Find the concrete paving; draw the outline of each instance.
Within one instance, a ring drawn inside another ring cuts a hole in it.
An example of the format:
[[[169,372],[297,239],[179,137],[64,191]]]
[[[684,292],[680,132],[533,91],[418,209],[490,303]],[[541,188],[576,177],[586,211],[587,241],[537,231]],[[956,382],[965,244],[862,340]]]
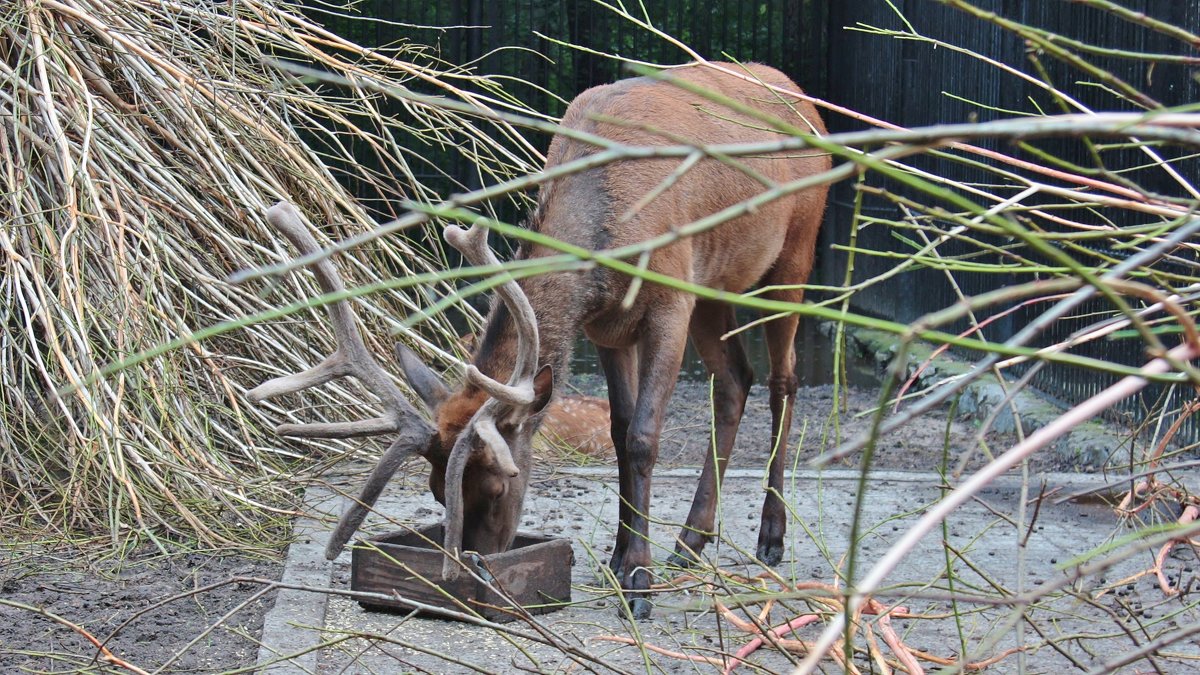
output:
[[[573,568],[574,605],[539,617],[537,627],[519,622],[508,625],[526,635],[538,630],[595,661],[565,657],[562,649],[465,623],[367,611],[347,597],[306,591],[283,592],[266,620],[260,664],[269,673],[515,672],[521,670],[545,671],[716,672],[716,667],[649,653],[619,641],[630,636],[671,651],[711,657],[736,651],[749,637],[715,615],[709,595],[692,582],[657,598],[653,620],[631,624],[619,616],[610,584],[596,571],[611,549],[617,510],[615,471],[605,468],[567,471],[536,477],[526,504],[523,530],[573,539],[576,563]],[[901,602],[921,617],[892,621],[909,645],[951,659],[966,645],[969,661],[986,658],[1018,644],[1029,645],[1023,656],[1011,654],[988,672],[1016,672],[1021,658],[1028,672],[1100,668],[1159,634],[1198,625],[1200,611],[1186,594],[1167,600],[1148,576],[1093,601],[1058,591],[1027,610],[1028,621],[1017,621],[1009,600],[1027,590],[1064,578],[1064,563],[1114,542],[1125,533],[1110,508],[1093,500],[1043,505],[1025,512],[1025,524],[1019,524],[1020,481],[1006,477],[952,516],[944,530],[930,534],[893,574],[888,599]],[[793,473],[785,490],[794,515],[789,525],[788,555],[776,571],[789,582],[833,581],[847,551],[859,478],[856,470]],[[871,475],[861,520],[859,578],[940,494],[941,479],[933,474],[882,472]],[[742,552],[754,549],[763,492],[761,471],[731,470],[722,488],[721,540],[704,551],[724,571],[753,576],[763,571]],[[349,552],[330,565],[321,554],[331,521],[309,520],[289,552],[285,582],[315,588],[349,588]],[[375,534],[438,520],[442,512],[418,476],[396,480],[385,495],[363,531]],[[689,506],[697,471],[679,470],[655,474],[653,508],[656,560],[664,560]],[[1125,577],[1151,565],[1151,553],[1144,551],[1065,586],[1067,590],[1093,588]],[[1064,474],[1035,477],[1033,496],[1041,485],[1067,493],[1100,484],[1098,477]],[[796,657],[764,648],[750,659],[764,672],[789,672]],[[1194,560],[1189,553],[1167,559],[1173,579],[1191,583]],[[805,612],[804,602],[794,599],[775,607],[767,623],[775,625]],[[314,509],[333,514],[343,501],[324,489],[309,492]],[[1186,672],[1198,661],[1159,659],[1161,672]],[[953,616],[945,574],[948,564],[954,568],[958,615]],[[1170,649],[1193,659],[1200,650],[1190,637]],[[814,640],[820,626],[809,626],[791,637]],[[1145,670],[1152,666],[1143,660],[1129,667]],[[829,672],[841,670],[829,660]]]

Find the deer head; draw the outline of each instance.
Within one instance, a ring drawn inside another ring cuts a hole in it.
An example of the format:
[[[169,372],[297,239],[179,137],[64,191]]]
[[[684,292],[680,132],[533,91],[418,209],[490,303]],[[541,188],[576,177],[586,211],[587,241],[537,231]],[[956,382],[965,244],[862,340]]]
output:
[[[552,392],[553,374],[549,366],[538,368],[539,336],[532,306],[515,281],[509,278],[498,287],[497,294],[511,316],[517,335],[517,348],[508,382],[504,384],[481,372],[475,365],[467,365],[463,387],[453,394],[417,356],[402,345],[397,345],[398,358],[408,381],[437,421],[437,433],[429,453],[431,493],[446,506],[445,550],[471,550],[486,554],[507,550],[515,536],[528,481],[532,455],[532,440]],[[444,236],[472,265],[500,265],[487,243],[487,231],[476,224],[468,231],[453,225],[445,229]]]
[[[462,389],[453,393],[411,350],[397,343],[396,350],[404,374],[438,424],[436,429],[421,417],[366,348],[351,304],[344,299],[326,305],[337,341],[337,350],[319,365],[304,372],[270,380],[247,393],[254,402],[304,390],[341,377],[354,376],[379,400],[385,415],[373,419],[350,422],[280,425],[275,432],[290,437],[343,438],[393,433],[397,436],[369,477],[358,500],[345,511],[325,552],[331,560],[340,553],[403,460],[415,453],[431,462],[430,489],[446,509],[444,548],[448,555],[444,572],[449,579],[458,575],[457,553],[467,549],[486,554],[507,550],[515,535],[529,476],[532,437],[551,394],[553,375],[548,366],[537,370],[538,332],[532,308],[516,282],[509,277],[496,290],[517,327],[517,350],[508,382],[503,384],[468,364]],[[304,256],[320,250],[301,215],[290,204],[280,203],[268,210],[268,219]],[[477,225],[466,231],[453,225],[444,232],[445,239],[475,265],[500,265],[486,242],[487,231]],[[312,266],[319,284],[326,294],[344,291],[345,285],[332,263],[326,258]]]

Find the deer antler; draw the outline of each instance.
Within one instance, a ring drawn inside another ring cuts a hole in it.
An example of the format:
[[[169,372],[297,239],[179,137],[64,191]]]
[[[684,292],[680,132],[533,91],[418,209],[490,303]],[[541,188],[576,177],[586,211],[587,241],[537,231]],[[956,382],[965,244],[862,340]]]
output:
[[[466,378],[493,397],[473,416],[471,425],[490,452],[501,472],[514,477],[520,472],[512,459],[510,449],[495,427],[499,404],[515,405],[527,405],[535,399],[533,383],[539,351],[539,339],[534,311],[525,294],[512,278],[507,278],[497,289],[497,293],[510,311],[519,338],[514,368],[506,385],[486,376],[473,365],[467,365]],[[500,265],[498,260],[487,243],[487,230],[476,223],[468,231],[452,224],[444,229],[444,238],[474,265]]]
[[[480,407],[456,442],[447,461],[444,548],[448,555],[443,564],[443,576],[448,579],[457,579],[461,569],[456,562],[462,540],[463,517],[462,484],[466,465],[474,444],[473,435],[479,438],[500,473],[512,477],[518,476],[520,470],[513,460],[510,448],[496,427],[496,417],[502,413],[501,406],[529,405],[535,400],[534,380],[539,352],[539,340],[535,314],[527,296],[510,276],[497,289],[497,293],[510,311],[518,337],[518,347],[513,371],[506,385],[484,374],[473,365],[467,365],[466,376],[468,380],[488,393],[491,398]],[[444,229],[444,239],[462,253],[469,262],[475,265],[499,265],[498,259],[487,244],[487,230],[477,223],[468,230],[452,225]]]
[[[247,392],[248,399],[257,402],[306,389],[346,376],[354,376],[379,400],[384,409],[384,416],[352,422],[300,424],[280,424],[275,432],[282,436],[313,438],[345,438],[394,433],[399,433],[368,478],[359,499],[343,514],[326,550],[328,559],[335,558],[359,526],[386,484],[406,457],[413,453],[426,455],[436,431],[418,413],[365,346],[352,306],[348,300],[342,299],[326,305],[338,348],[319,365],[300,373],[272,379]],[[280,202],[267,211],[267,220],[304,255],[316,253],[319,247],[302,216],[291,204]],[[313,265],[313,271],[322,290],[327,294],[344,291],[345,284],[330,259],[323,259]]]
[[[507,385],[503,384],[483,374],[472,364],[465,369],[468,380],[485,391],[494,398],[512,405],[527,405],[534,400],[533,378],[536,372],[539,349],[539,339],[535,315],[532,307],[524,293],[513,279],[507,278],[497,289],[497,293],[511,312],[518,336],[518,349],[513,372]],[[479,266],[500,264],[487,243],[487,230],[476,224],[467,231],[456,225],[447,226],[444,231],[444,238],[473,264]]]

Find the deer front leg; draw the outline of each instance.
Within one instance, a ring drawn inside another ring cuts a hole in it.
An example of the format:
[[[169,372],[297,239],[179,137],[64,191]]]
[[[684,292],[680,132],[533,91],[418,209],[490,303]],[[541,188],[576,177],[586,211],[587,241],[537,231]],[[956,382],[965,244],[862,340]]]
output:
[[[628,545],[630,532],[626,525],[631,522],[630,505],[633,498],[633,483],[629,468],[627,441],[628,431],[635,412],[637,384],[638,379],[636,349],[632,346],[621,349],[599,348],[599,360],[606,377],[610,407],[610,432],[618,463],[619,477],[619,521],[617,526],[616,539],[609,565],[611,570],[619,575],[623,569],[623,561]]]
[[[620,524],[629,531],[618,570],[614,570],[620,580],[632,617],[638,620],[649,619],[652,605],[643,593],[650,588],[650,569],[652,562],[649,533],[649,521],[652,471],[658,455],[658,446],[665,414],[681,365],[686,340],[687,326],[693,302],[690,297],[672,302],[672,311],[647,316],[638,347],[638,393],[634,415],[626,435],[624,462],[619,460],[621,474],[629,476],[629,500],[625,514],[628,519]]]

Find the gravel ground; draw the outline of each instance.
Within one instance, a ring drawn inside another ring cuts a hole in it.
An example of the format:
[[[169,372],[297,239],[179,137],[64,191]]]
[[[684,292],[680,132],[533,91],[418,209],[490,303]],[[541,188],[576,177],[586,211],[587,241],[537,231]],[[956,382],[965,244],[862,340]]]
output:
[[[925,471],[937,470],[945,459],[953,470],[965,459],[968,468],[978,466],[984,461],[977,442],[975,425],[969,420],[948,420],[946,411],[938,409],[879,439],[871,466],[882,469]],[[790,448],[800,448],[798,458],[801,464],[870,429],[873,411],[878,405],[878,390],[859,387],[842,389],[838,415],[834,415],[834,386],[825,384],[801,387],[797,393]],[[676,386],[660,444],[659,465],[667,467],[700,466],[709,450],[709,433],[711,413],[708,383],[685,379]],[[764,386],[757,384],[751,390],[731,459],[732,467],[754,468],[763,466],[770,453],[771,421],[768,396]],[[1030,470],[1036,472],[1076,470],[1053,453],[1042,453],[1031,458]],[[600,376],[587,375],[574,377],[573,387],[583,394],[604,396],[605,386]],[[993,453],[1004,450],[1014,440],[1011,436],[991,435],[986,440]],[[861,453],[840,461],[843,466],[856,467],[861,464]]]
[[[260,586],[237,582],[181,598],[180,594],[239,576],[279,578],[283,561],[215,553],[163,556],[154,549],[141,548],[123,556],[102,548],[50,550],[12,546],[3,551],[0,567],[0,673],[22,669],[52,671],[81,669],[102,672],[106,661],[80,633],[84,631],[103,641],[113,654],[142,669],[153,670],[169,663],[168,672],[210,672],[248,666],[254,663],[263,616],[274,600],[271,595],[253,599]],[[846,391],[842,410],[833,425],[834,388],[826,384],[800,388],[791,445],[800,444],[801,463],[832,446],[837,437],[848,438],[868,427],[877,392],[859,387]],[[881,469],[932,471],[941,465],[947,447],[952,465],[974,444],[972,424],[933,414],[912,423],[900,432],[880,440],[874,465]],[[710,410],[707,383],[686,378],[676,389],[661,443],[660,468],[699,466],[707,452]],[[760,468],[769,454],[770,416],[765,388],[758,384],[752,390],[732,460],[733,468]],[[582,374],[573,379],[574,388],[584,393],[603,395],[602,377]],[[1063,470],[1053,459],[1034,459],[1033,471]],[[36,607],[77,625],[78,630],[14,603]],[[844,460],[845,466],[857,466],[857,456]]]

